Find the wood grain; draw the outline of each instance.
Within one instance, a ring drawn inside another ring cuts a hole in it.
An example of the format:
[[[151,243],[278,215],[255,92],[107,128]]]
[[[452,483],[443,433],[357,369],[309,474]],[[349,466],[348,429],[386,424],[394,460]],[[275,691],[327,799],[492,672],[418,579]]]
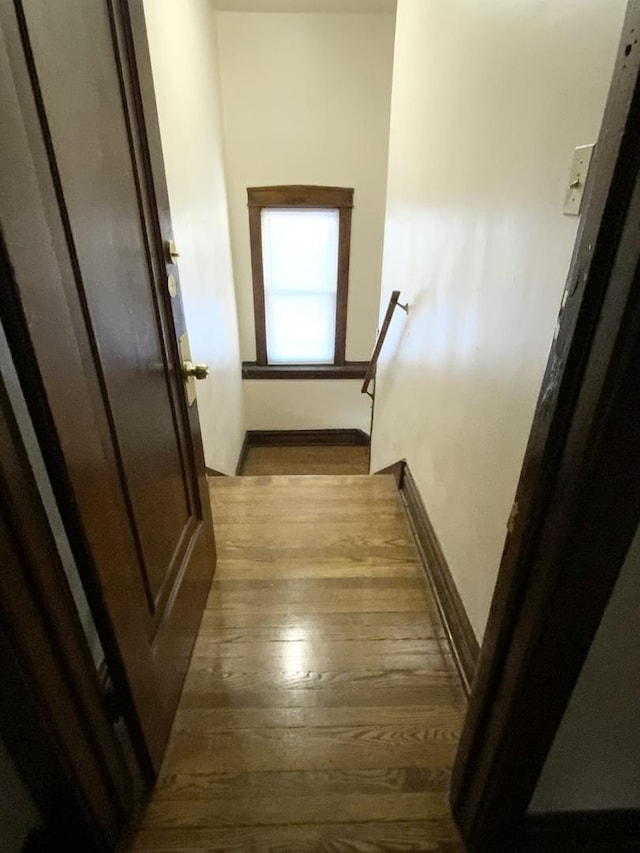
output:
[[[363,575],[371,577],[415,577],[415,564],[410,561],[383,561],[366,558],[347,561],[338,558],[319,562],[310,559],[281,562],[275,565],[254,560],[247,560],[237,556],[232,560],[228,559],[215,575],[220,579],[231,577],[238,579],[265,578],[263,577],[296,578],[315,576],[321,570],[326,578],[349,577]]]
[[[215,797],[254,797],[299,795],[302,790],[308,795],[317,797],[329,794],[349,794],[356,790],[360,793],[369,795],[431,791],[447,791],[450,780],[450,773],[447,767],[403,767],[399,768],[343,769],[326,769],[250,772],[245,770],[233,773],[174,774],[163,777],[155,798],[159,802],[163,800],[208,799]]]
[[[242,379],[276,380],[283,379],[302,379],[306,380],[323,379],[335,380],[352,379],[359,379],[365,377],[369,361],[346,361],[342,364],[308,365],[261,365],[256,362],[244,361],[242,365]]]
[[[213,571],[215,555],[197,407],[186,407],[177,339],[186,330],[180,295],[168,300],[163,240],[172,238],[164,168],[141,1],[58,5],[39,1],[1,6],[0,25],[11,55],[3,50],[3,163],[0,202],[2,237],[12,272],[10,291],[3,280],[3,321],[61,517],[102,644],[114,686],[143,775],[153,780],[161,763]],[[71,76],[83,81],[81,86],[59,84]]]
[[[326,824],[317,823],[274,826],[239,826],[210,829],[178,829],[142,830],[135,849],[149,853],[214,853],[218,851],[255,851],[265,853],[272,851],[298,853],[376,853],[384,851],[399,853],[465,853],[449,818],[435,820],[408,821]]]
[[[196,682],[193,690],[184,690],[180,704],[185,708],[266,708],[309,707],[318,708],[351,706],[356,707],[384,706],[391,707],[420,703],[429,704],[440,703],[454,707],[462,701],[458,697],[458,686],[450,683],[430,683],[426,686],[415,687],[418,680],[421,684],[423,677],[411,683],[391,686],[373,685],[362,683],[352,686],[334,686],[330,689],[315,690],[274,687],[270,689],[229,689],[225,683],[216,691],[203,691]]]
[[[285,185],[283,186],[275,186],[253,187],[247,189],[248,207],[308,207],[349,208],[353,206],[354,189],[350,188],[308,185]]]
[[[290,666],[292,660],[297,662],[303,661],[306,668],[332,668],[338,663],[370,669],[370,663],[381,665],[383,661],[397,665],[401,663],[415,667],[429,656],[448,656],[448,647],[446,641],[438,638],[413,640],[379,640],[375,641],[351,640],[321,640],[311,645],[304,639],[266,642],[221,641],[215,637],[205,635],[199,637],[194,652],[193,666],[197,668],[200,656],[210,662],[212,655],[218,654],[220,659],[237,661],[244,659],[267,665]]]
[[[241,642],[307,641],[316,643],[320,639],[345,641],[373,641],[442,638],[445,634],[434,609],[425,613],[386,612],[382,613],[330,613],[317,616],[306,616],[299,619],[280,614],[244,615],[220,623],[219,614],[214,611],[205,611],[200,628],[199,639],[210,638],[228,642],[234,641]]]
[[[455,737],[464,714],[448,705],[415,705],[417,706],[308,708],[301,707],[257,709],[181,709],[176,716],[173,731],[203,733],[222,731],[227,732],[235,729],[285,727],[289,729],[327,726],[368,725],[372,726],[399,725],[422,726],[430,731],[432,737]]]
[[[302,445],[304,446],[268,447],[250,447],[241,473],[248,476],[265,475],[331,475],[368,474],[369,455],[368,446],[328,446]]]
[[[191,801],[187,819],[180,800],[174,801],[153,802],[147,810],[146,824],[149,829],[187,826],[193,828],[230,826],[311,823],[345,823],[370,821],[374,813],[379,817],[389,820],[421,820],[426,814],[433,818],[446,819],[448,811],[445,794],[441,792],[423,792],[415,794],[327,794],[320,796],[305,794],[301,796],[218,799]]]
[[[370,436],[361,429],[351,428],[328,429],[306,429],[248,430],[246,434],[248,443],[251,446],[331,446],[370,446]]]
[[[455,753],[457,734],[450,731],[444,734],[439,730],[433,732],[421,726],[333,726],[317,727],[246,729],[208,734],[179,732],[174,735],[166,757],[179,773],[197,773],[202,766],[214,767],[221,772],[234,772],[240,763],[243,769],[253,771],[331,769],[338,758],[348,767],[358,769],[378,768],[382,763],[391,765],[395,762],[404,767],[423,766],[448,767]]]
[[[463,853],[447,804],[451,771],[466,706],[455,665],[391,476],[268,476],[217,479],[209,483],[220,554],[217,578],[211,590],[156,792],[141,825],[133,849],[190,853],[220,850],[296,851],[420,851]]]

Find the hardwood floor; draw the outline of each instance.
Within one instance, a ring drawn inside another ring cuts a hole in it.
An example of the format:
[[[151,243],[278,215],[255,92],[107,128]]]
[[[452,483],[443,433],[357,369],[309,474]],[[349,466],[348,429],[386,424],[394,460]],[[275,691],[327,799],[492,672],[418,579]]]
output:
[[[258,446],[249,448],[242,472],[242,476],[287,475],[349,475],[368,474],[369,458],[369,448],[365,446],[329,446],[314,445],[310,446]]]
[[[448,810],[447,788],[465,706],[463,692],[392,478],[379,476],[212,478],[210,488],[220,558],[158,785],[132,849],[157,853],[200,853],[225,850],[304,853],[310,851],[422,851],[459,853],[463,850]]]

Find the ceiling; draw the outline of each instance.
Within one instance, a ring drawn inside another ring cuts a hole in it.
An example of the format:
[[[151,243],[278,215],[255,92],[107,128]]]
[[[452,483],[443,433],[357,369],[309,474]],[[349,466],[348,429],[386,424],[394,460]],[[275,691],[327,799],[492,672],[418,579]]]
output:
[[[396,0],[211,0],[213,7],[219,11],[260,12],[343,13],[393,14],[396,10]]]

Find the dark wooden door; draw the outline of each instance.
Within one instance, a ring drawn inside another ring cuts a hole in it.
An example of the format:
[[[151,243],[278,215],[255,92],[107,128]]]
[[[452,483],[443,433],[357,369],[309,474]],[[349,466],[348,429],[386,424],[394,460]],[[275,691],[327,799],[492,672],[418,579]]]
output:
[[[105,851],[113,848],[126,822],[133,795],[132,780],[121,749],[102,703],[99,681],[52,532],[14,408],[16,392],[4,359],[4,348],[0,342],[0,567],[0,734],[46,826],[47,849]],[[0,286],[5,290],[8,272],[0,240]],[[0,848],[4,850],[5,829],[0,822]]]
[[[211,578],[215,555],[196,405],[188,403],[178,340],[186,333],[180,296],[169,294],[168,274],[178,283],[178,271],[165,249],[171,234],[154,105],[139,83],[149,71],[140,4],[101,0],[31,0],[2,5],[5,57],[2,203],[0,209],[9,257],[14,270],[15,312],[8,325],[27,327],[12,339],[24,366],[30,347],[37,366],[31,396],[67,519],[123,701],[136,734],[138,748],[151,773],[159,767]]]

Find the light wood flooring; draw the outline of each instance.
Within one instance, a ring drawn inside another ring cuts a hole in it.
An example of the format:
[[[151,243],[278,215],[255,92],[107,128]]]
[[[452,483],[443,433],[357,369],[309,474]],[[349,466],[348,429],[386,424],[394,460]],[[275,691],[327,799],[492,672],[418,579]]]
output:
[[[365,446],[313,445],[315,446],[278,446],[250,447],[242,471],[242,476],[287,475],[333,475],[368,474],[369,458],[369,448]]]
[[[463,853],[448,809],[447,790],[465,705],[458,677],[392,478],[383,475],[213,478],[210,485],[219,553],[218,567],[158,784],[134,844],[135,851],[199,853],[227,850],[290,853],[313,851],[430,851],[434,853]]]

